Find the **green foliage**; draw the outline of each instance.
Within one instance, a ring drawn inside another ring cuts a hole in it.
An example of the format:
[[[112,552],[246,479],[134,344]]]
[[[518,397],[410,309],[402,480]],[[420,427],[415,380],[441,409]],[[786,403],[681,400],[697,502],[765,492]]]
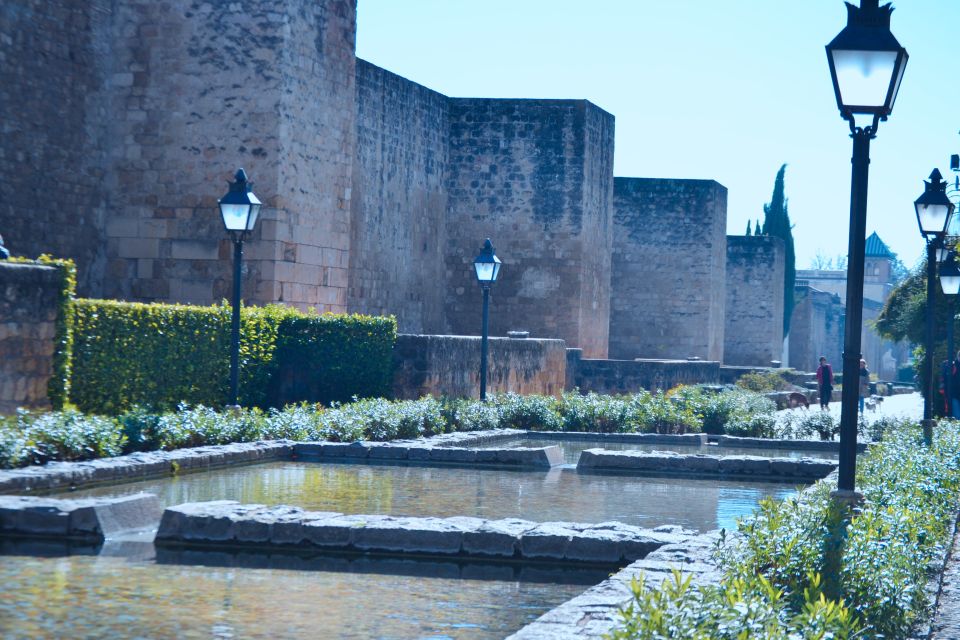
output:
[[[231,309],[225,305],[205,307],[92,300],[77,300],[75,306],[74,372],[71,399],[83,411],[117,415],[137,405],[156,411],[168,411],[182,403],[219,407],[228,397]],[[392,370],[392,347],[397,333],[394,318],[304,314],[287,307],[271,305],[241,309],[239,402],[243,405],[265,407],[275,403],[276,394],[296,388],[282,403],[304,400],[325,402],[388,394]]]
[[[788,203],[785,195],[784,178],[786,163],[779,170],[776,176],[771,202],[764,205],[764,216],[763,235],[775,236],[783,239],[785,250],[784,286],[784,313],[783,320],[784,336],[789,335],[790,321],[795,302],[793,294],[796,277],[795,252],[792,228],[788,212]]]
[[[797,435],[802,438],[808,438],[815,434],[821,440],[828,441],[832,440],[839,434],[840,424],[828,411],[811,411],[803,415],[796,426]]]
[[[643,403],[642,399],[635,401],[629,398],[614,396],[598,395],[592,392],[584,395],[575,390],[563,395],[559,409],[562,416],[562,427],[563,431],[586,432],[615,433],[631,432],[637,430],[639,423],[638,409]],[[650,394],[641,394],[633,398],[642,398]]]
[[[720,434],[757,437],[773,437],[773,432],[776,421],[776,405],[773,401],[758,393],[737,387],[717,393],[706,392],[695,387],[686,387],[674,394],[680,405],[686,408],[701,421],[703,431],[709,434]]]
[[[822,480],[815,488],[783,501],[764,500],[752,517],[740,522],[738,536],[724,536],[716,555],[723,575],[719,585],[697,588],[678,573],[658,588],[648,588],[640,581],[634,587],[634,600],[622,613],[622,625],[610,638],[682,638],[905,638],[930,611],[926,587],[928,567],[939,557],[950,538],[960,494],[960,431],[956,422],[942,422],[932,447],[922,447],[919,425],[885,431],[885,440],[862,458],[856,483],[866,499],[861,510],[853,515],[830,498],[831,485]]]
[[[14,262],[56,267],[60,278],[60,285],[58,289],[58,309],[55,326],[53,365],[53,372],[48,384],[48,397],[54,409],[61,409],[66,404],[70,391],[72,354],[73,346],[73,329],[74,303],[76,292],[76,267],[74,261],[67,259],[58,259],[42,254],[36,260],[20,257],[10,257],[9,261]]]
[[[556,399],[548,396],[540,396],[536,395],[524,396],[513,393],[495,394],[492,401],[498,412],[500,427],[536,431],[556,431],[561,429],[563,423],[559,414]]]
[[[791,384],[783,377],[784,370],[769,370],[771,371],[755,372],[744,374],[737,379],[736,386],[755,392],[762,393],[786,390],[791,388]]]
[[[70,410],[36,414],[20,410],[15,417],[0,423],[0,468],[20,466],[27,464],[42,464],[51,460],[75,461],[120,455],[126,440],[118,424],[110,419],[97,416],[86,416],[75,410]]]

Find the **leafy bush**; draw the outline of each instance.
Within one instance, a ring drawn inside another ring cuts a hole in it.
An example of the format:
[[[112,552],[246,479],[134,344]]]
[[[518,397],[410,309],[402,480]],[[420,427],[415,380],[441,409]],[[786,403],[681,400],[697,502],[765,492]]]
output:
[[[772,437],[775,433],[776,404],[771,400],[758,393],[739,388],[726,389],[718,393],[707,392],[695,387],[683,387],[675,392],[673,396],[681,407],[685,408],[701,420],[703,431],[709,434],[720,434],[762,437]]]
[[[451,432],[456,431],[473,431],[490,430],[499,428],[500,415],[497,407],[491,404],[477,401],[459,398],[446,398],[443,402],[441,411],[446,426],[445,431]]]
[[[793,387],[783,376],[783,370],[775,370],[773,371],[753,372],[742,375],[737,379],[736,384],[739,387],[751,391],[762,393],[785,390]]]
[[[960,430],[954,421],[937,430],[933,447],[923,447],[918,425],[886,432],[884,442],[872,448],[861,460],[857,481],[865,499],[862,509],[851,515],[830,498],[831,485],[822,480],[815,488],[781,502],[765,499],[753,516],[740,522],[738,536],[723,539],[717,557],[723,577],[719,585],[695,587],[678,575],[658,588],[635,583],[633,603],[624,610],[622,625],[611,638],[798,638],[905,637],[928,612],[927,569],[949,541],[960,495]]]
[[[838,421],[827,411],[811,411],[800,419],[799,423],[796,427],[798,435],[805,438],[816,434],[820,440],[828,441],[834,439],[839,433],[840,426]]]
[[[117,415],[137,405],[156,411],[169,411],[181,403],[220,406],[228,396],[231,310],[228,306],[203,307],[92,300],[78,300],[75,305],[74,369],[71,398],[82,411]],[[241,309],[239,398],[242,405],[263,407],[299,401],[329,402],[389,394],[392,372],[392,349],[397,332],[394,318],[305,314],[281,305]]]
[[[621,397],[591,394],[582,395],[575,390],[564,394],[558,408],[562,419],[562,431],[612,433],[633,432],[637,426],[636,403]]]
[[[42,464],[51,460],[77,461],[119,455],[123,449],[125,438],[119,425],[111,419],[97,416],[86,416],[74,409],[36,414],[20,410],[15,419],[6,421],[0,430],[0,466],[12,467],[24,464]]]
[[[656,394],[639,394],[633,397],[631,405],[637,418],[640,431],[644,432],[662,434],[682,434],[688,432],[699,432],[702,424],[698,416],[693,412],[692,408],[680,402],[676,402],[659,390]]]
[[[557,400],[551,397],[534,395],[524,396],[514,393],[496,394],[492,401],[498,412],[500,427],[536,431],[556,431],[561,429],[563,423],[558,413]]]

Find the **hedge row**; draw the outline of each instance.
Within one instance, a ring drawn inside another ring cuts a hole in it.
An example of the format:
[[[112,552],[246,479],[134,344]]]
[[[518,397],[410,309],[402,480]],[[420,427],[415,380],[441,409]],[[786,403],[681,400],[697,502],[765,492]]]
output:
[[[227,305],[207,307],[79,299],[75,301],[72,387],[69,398],[82,412],[117,415],[137,405],[157,411],[169,411],[181,403],[222,406],[228,396],[231,310]],[[267,407],[302,400],[325,403],[390,394],[392,378],[392,351],[396,336],[396,320],[383,317],[305,314],[282,305],[242,308],[241,315],[239,402],[245,406]]]
[[[633,584],[634,601],[624,610],[620,628],[610,636],[614,640],[681,638],[741,639],[907,638],[930,613],[931,602],[926,588],[930,570],[950,543],[960,497],[960,422],[940,422],[933,447],[924,447],[918,424],[900,424],[884,433],[883,443],[873,446],[858,466],[857,487],[866,497],[862,509],[852,515],[830,498],[832,484],[822,480],[816,488],[784,501],[764,500],[757,511],[739,524],[739,536],[725,536],[717,552],[723,577],[719,585],[697,587],[679,573],[661,585],[645,585],[641,579]]]
[[[222,413],[208,407],[180,405],[176,411],[156,413],[137,407],[114,418],[87,416],[73,409],[37,415],[22,411],[14,418],[0,421],[0,467],[11,467],[57,460],[81,460],[132,452],[283,438],[304,441],[386,440],[423,437],[448,432],[511,428],[540,431],[680,433],[700,430],[703,416],[750,392],[733,390],[718,394],[688,394],[681,400],[681,389],[671,395],[642,393],[620,397],[568,393],[559,399],[548,396],[522,396],[510,393],[493,396],[490,401],[424,398],[416,401],[391,401],[379,397],[331,406],[302,403],[265,411],[256,408]],[[758,420],[741,416],[731,422],[730,433],[741,433],[741,425]]]

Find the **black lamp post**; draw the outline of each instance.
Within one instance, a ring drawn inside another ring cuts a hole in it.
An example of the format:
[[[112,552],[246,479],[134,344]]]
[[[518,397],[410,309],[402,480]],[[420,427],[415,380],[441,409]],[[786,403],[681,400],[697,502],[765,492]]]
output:
[[[234,182],[230,182],[230,189],[218,202],[221,215],[226,229],[231,235],[234,245],[234,261],[231,336],[231,358],[229,406],[237,406],[239,377],[239,342],[242,248],[245,237],[255,226],[262,204],[252,191],[252,184],[248,182],[246,174],[242,168],[237,171]]]
[[[861,343],[866,213],[870,140],[875,137],[879,123],[891,114],[908,58],[907,53],[890,31],[891,6],[887,4],[881,7],[878,0],[861,0],[861,7],[847,3],[848,25],[825,47],[838,106],[843,118],[849,122],[853,146],[851,195],[846,296],[846,316],[843,361],[838,496],[854,498],[858,401],[858,386]],[[857,115],[870,123],[857,125]]]
[[[481,252],[474,261],[474,266],[477,279],[483,291],[482,324],[481,355],[480,382],[480,401],[486,401],[487,366],[488,354],[488,326],[489,294],[492,284],[496,281],[501,265],[500,259],[496,256],[490,239],[488,237]]]
[[[952,363],[954,359],[954,326],[956,311],[956,299],[960,291],[960,266],[957,262],[957,253],[953,250],[949,250],[945,259],[940,262],[939,269],[939,277],[942,290],[944,295],[948,296],[948,308],[947,335],[948,349],[947,353],[948,367],[945,383],[945,388],[947,411],[947,415],[955,418],[952,401],[953,395],[953,386]]]
[[[933,375],[934,335],[934,313],[936,268],[939,254],[954,206],[946,194],[946,185],[938,169],[934,169],[930,175],[930,180],[925,182],[925,191],[914,203],[919,227],[927,246],[927,301],[926,334],[926,353],[924,363],[924,371],[926,378],[926,388],[924,392],[924,420],[923,424],[925,440],[929,443],[932,437],[934,392]]]

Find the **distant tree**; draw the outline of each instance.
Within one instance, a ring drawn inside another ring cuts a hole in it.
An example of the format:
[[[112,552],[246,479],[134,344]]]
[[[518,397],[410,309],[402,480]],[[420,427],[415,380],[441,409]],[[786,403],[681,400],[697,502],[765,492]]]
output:
[[[750,219],[749,221],[748,219],[746,231],[746,236],[752,236],[751,223]]]
[[[833,259],[828,257],[819,249],[813,259],[811,260],[809,268],[813,270],[833,270]]]
[[[790,320],[794,306],[794,287],[796,276],[795,251],[791,225],[788,212],[788,202],[785,196],[784,178],[786,163],[779,170],[776,176],[771,202],[764,206],[764,216],[763,234],[781,238],[785,246],[784,302],[783,332],[785,337],[789,334]]]
[[[763,235],[761,231],[761,225],[759,219],[756,221],[754,235],[759,236]]]

